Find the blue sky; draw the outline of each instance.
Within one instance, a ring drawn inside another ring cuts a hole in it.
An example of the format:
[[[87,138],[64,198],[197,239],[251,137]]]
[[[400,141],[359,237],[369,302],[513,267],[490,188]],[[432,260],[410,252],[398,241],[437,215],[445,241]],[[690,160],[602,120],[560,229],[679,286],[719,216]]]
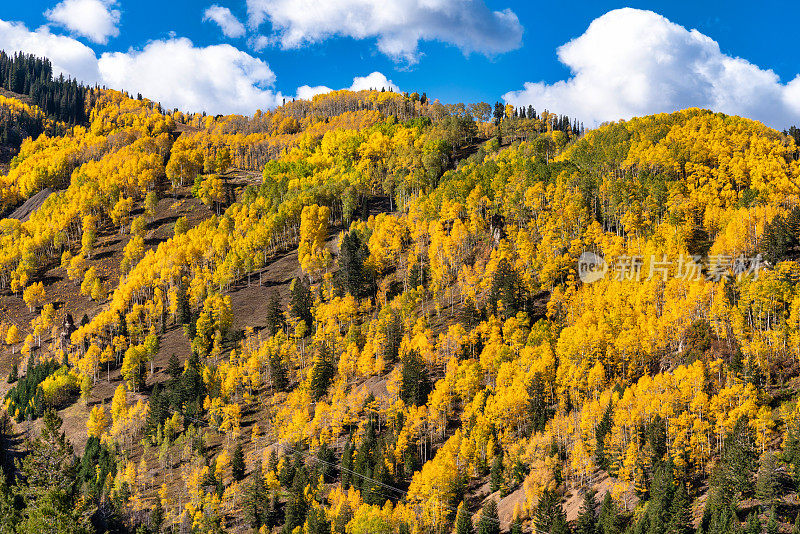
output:
[[[797,59],[796,25],[800,7],[789,2],[626,2],[479,0],[65,0],[4,2],[0,9],[0,47],[49,55],[58,69],[89,81],[140,92],[174,107],[195,111],[250,113],[295,96],[309,96],[325,90],[390,83],[404,91],[422,91],[445,102],[502,100],[573,115],[589,124],[694,105],[747,116],[781,129],[800,122],[800,63]]]

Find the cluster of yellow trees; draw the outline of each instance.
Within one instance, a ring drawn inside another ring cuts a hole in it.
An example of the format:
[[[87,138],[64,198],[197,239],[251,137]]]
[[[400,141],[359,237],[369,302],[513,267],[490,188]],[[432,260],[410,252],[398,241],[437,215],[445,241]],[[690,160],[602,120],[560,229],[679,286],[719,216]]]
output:
[[[276,444],[314,454],[326,446],[341,454],[346,442],[358,447],[374,431],[384,436],[379,463],[408,494],[381,506],[353,488],[309,484],[304,499],[332,521],[350,509],[350,533],[369,524],[412,525],[422,532],[447,530],[468,483],[492,473],[502,494],[524,487],[525,499],[515,512],[520,519],[532,518],[541,493],[592,484],[601,468],[613,476],[613,498],[627,510],[652,480],[652,452],[642,429],[663,421],[668,453],[680,473],[707,478],[725,437],[741,417],[752,427],[760,452],[767,452],[796,416],[792,406],[770,407],[769,387],[784,381],[785,363],[800,357],[800,265],[790,257],[746,277],[680,279],[671,265],[664,276],[581,283],[575,267],[585,250],[602,255],[611,264],[620,258],[702,254],[732,257],[758,254],[766,226],[798,205],[800,167],[792,140],[749,120],[694,109],[611,124],[577,137],[549,128],[546,114],[505,148],[491,142],[461,162],[452,162],[454,144],[465,134],[466,111],[389,92],[336,92],[247,117],[208,117],[160,113],[153,103],[108,91],[97,101],[89,128],[75,127],[69,135],[26,140],[1,193],[10,204],[46,186],[59,188],[27,222],[0,221],[0,287],[22,294],[29,307],[50,314],[36,268],[56,258],[85,293],[106,304],[74,333],[66,355],[73,370],[41,386],[53,392],[71,375],[87,396],[105,368],[120,367],[123,376],[110,409],[92,409],[88,434],[128,445],[145,431],[148,401],[127,402],[145,383],[163,331],[185,324],[206,393],[200,412],[191,418],[172,413],[159,429],[159,452],[128,461],[108,487],[128,487],[132,512],[143,512],[146,499],[159,498],[171,522],[235,516],[246,489],[229,468],[235,444],[247,443],[248,469],[263,476],[270,493],[284,492],[269,454],[277,449],[281,467],[292,459]],[[310,325],[289,305],[273,335],[249,332],[240,342],[229,335],[236,312],[226,292],[233,283],[264,267],[275,254],[293,247],[310,282]],[[221,208],[215,215],[146,251],[142,243],[142,221],[130,221],[134,207],[169,188],[195,184],[195,192]],[[107,227],[132,233],[121,279],[106,289],[87,266],[98,232]],[[227,206],[219,177],[229,168],[263,168],[263,183]],[[197,417],[224,443],[210,465],[188,443],[199,435]],[[157,455],[163,470],[181,469],[168,485],[156,489],[145,476]],[[374,294],[353,296],[345,275],[374,280]],[[365,217],[368,200],[387,196],[391,212]],[[246,429],[243,414],[253,409],[259,424]],[[210,472],[223,484],[223,493],[207,488]],[[335,248],[328,243],[334,225],[342,227]],[[404,472],[412,456],[421,462],[415,473]]]

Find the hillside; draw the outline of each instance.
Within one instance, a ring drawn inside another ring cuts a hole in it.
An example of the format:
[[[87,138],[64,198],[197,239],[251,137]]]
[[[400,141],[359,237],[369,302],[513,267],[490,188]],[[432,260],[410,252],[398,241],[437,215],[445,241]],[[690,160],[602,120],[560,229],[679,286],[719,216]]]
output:
[[[40,532],[46,523],[64,532],[157,532],[450,533],[507,531],[560,533],[732,532],[739,522],[789,532],[800,508],[800,409],[797,404],[800,345],[800,154],[793,138],[746,119],[695,109],[611,123],[585,133],[567,116],[499,106],[491,123],[485,105],[443,105],[411,93],[337,91],[247,117],[186,115],[119,92],[95,89],[86,103],[87,122],[25,140],[0,184],[0,209],[10,213],[30,198],[25,218],[0,220],[0,373],[4,400],[3,457],[7,484],[0,486],[2,524],[15,532]],[[602,257],[608,272],[597,281],[586,277],[586,251]],[[9,459],[25,458],[15,470]]]

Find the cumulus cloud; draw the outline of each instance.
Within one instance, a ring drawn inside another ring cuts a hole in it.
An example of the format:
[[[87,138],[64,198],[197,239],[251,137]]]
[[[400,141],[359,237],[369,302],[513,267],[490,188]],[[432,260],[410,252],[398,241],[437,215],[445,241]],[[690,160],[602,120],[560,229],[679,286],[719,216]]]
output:
[[[161,41],[152,41],[142,49],[125,52],[104,53],[98,61],[102,81],[112,87],[138,92],[162,103],[168,108],[176,107],[188,111],[206,111],[210,113],[251,113],[257,109],[267,109],[275,106],[280,96],[272,90],[276,78],[273,72],[265,62],[227,44],[196,48],[187,37]]]
[[[233,38],[243,37],[246,32],[244,25],[233,15],[229,8],[220,6],[215,4],[206,9],[204,13],[203,21],[212,21],[218,24],[223,33],[226,37]]]
[[[70,37],[52,34],[46,26],[41,27],[34,31],[29,30],[23,23],[0,20],[0,48],[8,52],[20,51],[49,58],[52,62],[53,70],[55,75],[63,74],[88,83],[99,81],[99,74],[95,52],[90,48],[82,43]]]
[[[161,102],[165,107],[194,112],[251,114],[257,109],[274,108],[282,99],[282,95],[274,90],[275,74],[265,62],[227,44],[197,47],[187,38],[173,38],[152,41],[141,49],[130,49],[125,52],[105,52],[98,58],[92,49],[73,38],[52,34],[46,25],[32,32],[23,23],[0,20],[0,48],[10,53],[20,51],[50,58],[55,76],[63,74],[90,84],[97,84],[142,95]]]
[[[383,74],[376,71],[364,77],[358,77],[354,78],[353,83],[349,89],[353,91],[357,91],[371,89],[379,90],[384,88],[391,91],[399,92],[399,87],[390,80]]]
[[[397,92],[400,91],[399,87],[390,80],[382,73],[376,71],[364,77],[355,77],[350,87],[346,88],[352,91],[368,90],[371,89],[379,90],[383,88]],[[326,86],[313,86],[303,85],[296,90],[296,98],[300,99],[311,100],[314,96],[331,92],[333,89]]]
[[[160,102],[167,108],[178,108],[184,111],[195,112],[252,114],[255,110],[273,108],[282,102],[285,95],[275,90],[276,75],[264,61],[228,44],[197,47],[189,39],[171,37],[167,39],[151,41],[142,49],[132,48],[124,52],[105,52],[98,58],[91,48],[71,37],[55,35],[45,25],[32,32],[21,22],[8,22],[0,19],[0,48],[10,53],[20,51],[50,58],[55,75],[71,76],[89,84],[97,84],[142,95]],[[373,72],[367,76],[355,77],[349,89],[354,91],[372,88],[399,91],[399,87],[380,72]],[[330,92],[330,87],[305,85],[297,89],[295,98],[310,99],[315,95]]]
[[[283,48],[297,48],[307,44],[319,42],[334,36],[341,36],[359,39],[377,38],[378,50],[396,60],[414,64],[418,59],[418,41],[439,41],[455,45],[466,54],[474,52],[494,55],[518,48],[521,44],[523,29],[516,15],[509,9],[492,12],[482,0],[247,0],[250,26],[255,29],[266,21],[270,22],[276,38]]]
[[[743,59],[722,53],[716,41],[694,29],[689,30],[653,12],[627,8],[609,12],[593,21],[585,33],[560,47],[557,52],[559,60],[570,68],[572,77],[550,84],[543,82],[525,83],[523,90],[507,92],[502,98],[514,105],[529,105],[575,116],[589,124],[660,112],[669,112],[688,107],[700,107],[757,119],[771,126],[781,128],[800,119],[800,76],[784,85],[772,70],[761,68]]]
[[[44,13],[45,17],[51,22],[64,28],[77,35],[83,36],[96,43],[107,44],[109,37],[117,37],[119,33],[118,25],[121,17],[120,11],[114,8],[117,0],[63,0],[53,8]]]

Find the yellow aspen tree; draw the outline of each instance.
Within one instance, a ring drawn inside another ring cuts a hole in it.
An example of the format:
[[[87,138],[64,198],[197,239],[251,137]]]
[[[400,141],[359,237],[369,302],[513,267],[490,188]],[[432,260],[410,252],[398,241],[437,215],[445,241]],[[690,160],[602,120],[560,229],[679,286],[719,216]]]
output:
[[[92,409],[86,424],[87,428],[87,433],[89,437],[95,437],[100,438],[110,425],[110,422],[104,406],[100,405],[96,405]]]
[[[15,353],[16,345],[20,343],[23,339],[20,331],[16,324],[11,324],[6,333],[5,341],[7,345],[11,346],[12,350],[12,354]]]
[[[301,214],[300,243],[298,249],[298,259],[303,270],[310,276],[317,276],[331,264],[331,254],[325,245],[328,234],[328,229],[330,214],[330,207],[313,205],[303,207]]]
[[[38,282],[30,285],[23,291],[23,299],[31,312],[36,308],[44,305],[46,299],[44,287],[42,282]]]

